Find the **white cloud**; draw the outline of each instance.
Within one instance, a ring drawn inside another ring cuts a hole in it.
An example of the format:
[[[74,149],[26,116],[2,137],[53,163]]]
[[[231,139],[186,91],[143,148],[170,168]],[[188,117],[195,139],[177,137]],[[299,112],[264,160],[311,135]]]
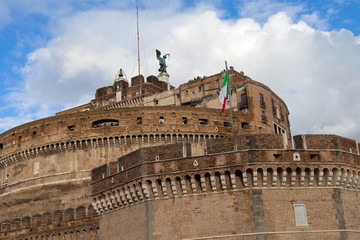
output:
[[[316,27],[318,29],[324,30],[328,28],[329,26],[329,25],[325,19],[321,19],[318,12],[313,12],[310,14],[303,14],[301,17],[302,20],[306,22],[312,26]]]
[[[140,12],[140,27],[143,41],[142,50],[142,67],[144,75],[157,74],[158,63],[155,57],[155,48],[171,54],[168,70],[172,84],[177,86],[197,76],[210,75],[222,71],[225,59],[239,71],[243,71],[250,77],[267,85],[285,100],[291,113],[290,118],[293,134],[308,133],[333,133],[360,140],[360,95],[358,94],[360,74],[358,67],[360,63],[360,52],[359,39],[346,29],[335,32],[321,31],[301,21],[293,22],[289,11],[273,14],[262,24],[251,18],[243,18],[236,20],[222,20],[213,8],[202,5],[182,12],[178,11],[178,3],[168,8],[150,9]],[[25,82],[25,90],[15,98],[24,100],[20,103],[31,107],[42,104],[40,116],[60,104],[67,107],[78,105],[90,100],[94,95],[96,88],[111,84],[117,70],[121,66],[129,78],[136,75],[136,24],[134,11],[100,10],[88,10],[63,19],[55,23],[56,35],[44,48],[38,49],[29,54],[27,64],[22,70]],[[274,5],[264,16],[278,8]],[[247,15],[251,15],[252,8],[249,7]],[[295,6],[293,12],[299,11]]]
[[[4,26],[11,21],[11,19],[10,12],[8,8],[4,3],[0,2],[0,29]]]
[[[247,17],[256,18],[256,20],[262,22],[266,22],[268,18],[277,13],[281,11],[286,13],[289,16],[293,17],[293,18],[305,10],[305,6],[302,4],[286,3],[278,1],[266,0],[244,0],[239,7],[240,16]]]

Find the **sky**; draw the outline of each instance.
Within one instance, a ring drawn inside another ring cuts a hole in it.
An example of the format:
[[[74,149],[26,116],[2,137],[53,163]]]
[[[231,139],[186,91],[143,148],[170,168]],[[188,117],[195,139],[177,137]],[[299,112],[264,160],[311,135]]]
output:
[[[170,53],[167,70],[170,75],[171,85],[178,86],[197,76],[208,76],[224,70],[224,59],[238,71],[243,71],[247,76],[268,86],[285,101],[289,109],[292,135],[305,134],[335,134],[360,141],[360,34],[360,0],[314,0],[310,1],[262,0],[209,0],[205,1],[175,0],[138,0],[140,33],[141,73],[145,76],[158,74],[158,64],[154,49],[159,49],[163,54]],[[136,1],[124,0],[0,0],[0,133],[24,123],[53,115],[57,112],[86,103],[93,99],[97,88],[110,85],[121,67],[129,79],[137,74],[136,15]]]

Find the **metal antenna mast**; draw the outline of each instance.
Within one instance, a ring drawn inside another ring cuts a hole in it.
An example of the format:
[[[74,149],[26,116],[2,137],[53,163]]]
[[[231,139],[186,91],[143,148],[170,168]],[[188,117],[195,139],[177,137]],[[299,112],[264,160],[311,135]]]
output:
[[[137,41],[138,57],[138,75],[140,75],[140,58],[139,43],[139,29],[138,14],[138,5],[136,5],[137,19]]]

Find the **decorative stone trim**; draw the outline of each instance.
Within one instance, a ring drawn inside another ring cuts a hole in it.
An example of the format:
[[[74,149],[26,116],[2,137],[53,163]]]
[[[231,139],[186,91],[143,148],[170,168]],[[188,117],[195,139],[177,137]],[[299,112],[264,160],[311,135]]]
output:
[[[343,188],[351,190],[360,190],[360,185],[358,179],[360,175],[360,170],[355,168],[334,166],[328,165],[321,168],[312,168],[305,166],[284,166],[264,168],[261,165],[249,167],[229,167],[221,169],[209,170],[200,170],[190,173],[175,173],[164,176],[153,176],[139,179],[93,194],[92,204],[95,210],[100,214],[108,212],[112,210],[136,204],[142,201],[171,198],[202,194],[206,194],[251,189],[306,188],[324,187],[339,188]],[[338,177],[332,178],[333,174]]]
[[[161,133],[153,134],[123,135],[119,135],[97,138],[81,138],[63,142],[55,142],[44,145],[42,145],[19,151],[0,157],[0,169],[2,169],[13,164],[37,157],[42,156],[67,152],[70,151],[83,150],[92,148],[113,147],[121,147],[119,146],[127,147],[134,145],[148,144],[149,145],[161,143],[171,143],[188,141],[195,142],[201,142],[206,138],[214,139],[225,136],[217,134],[204,135],[206,134],[184,133],[181,134],[168,134]]]

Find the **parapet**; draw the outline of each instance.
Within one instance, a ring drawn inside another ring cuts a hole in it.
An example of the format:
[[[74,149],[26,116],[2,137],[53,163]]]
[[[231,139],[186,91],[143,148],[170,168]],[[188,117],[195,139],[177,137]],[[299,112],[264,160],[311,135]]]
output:
[[[53,232],[53,229],[56,228],[60,231],[58,235],[65,235],[71,231],[75,231],[81,229],[81,233],[88,232],[87,234],[90,234],[90,231],[95,232],[98,227],[98,217],[96,212],[92,205],[88,206],[90,207],[80,206],[75,209],[71,208],[64,210],[66,211],[59,210],[52,213],[47,212],[42,214],[36,214],[31,217],[29,216],[24,216],[24,217],[6,221],[0,223],[0,239],[4,239],[1,237],[7,237],[11,238],[12,234],[20,230],[26,235],[33,235],[35,240],[38,234],[46,235],[46,232]]]
[[[241,135],[234,137],[221,138],[221,142],[219,139],[205,139],[200,142],[186,142],[150,147],[142,148],[119,158],[116,162],[112,162],[101,166],[92,170],[92,181],[95,182],[103,179],[104,178],[122,171],[125,169],[135,168],[142,164],[144,164],[155,161],[160,161],[172,159],[176,159],[201,156],[212,154],[231,152],[243,150],[268,149],[284,149],[283,139],[281,135],[269,134],[256,134],[252,135]],[[137,172],[131,177],[140,177],[141,173]]]
[[[359,149],[359,145],[356,140],[351,139],[335,135],[321,135],[308,134],[304,135],[300,135],[294,136],[294,143],[295,149],[302,149],[306,150],[319,149],[326,150],[324,149],[335,150],[340,150],[351,153],[360,154]]]
[[[142,75],[137,75],[139,76],[132,77],[131,80],[131,86],[140,85],[138,84],[143,84],[144,82],[144,76]]]
[[[330,151],[326,150],[276,149],[281,146],[281,138],[277,139],[275,134],[272,140],[270,136],[258,134],[250,136],[210,140],[206,140],[202,144],[189,142],[157,147],[144,148],[119,158],[117,162],[109,163],[92,170],[92,178],[91,189],[92,203],[97,212],[101,214],[121,208],[125,208],[149,200],[155,200],[213,193],[220,193],[261,188],[266,189],[289,189],[340,188],[357,192],[360,187],[360,173],[359,169],[360,163],[360,155],[347,152],[338,149]]]

